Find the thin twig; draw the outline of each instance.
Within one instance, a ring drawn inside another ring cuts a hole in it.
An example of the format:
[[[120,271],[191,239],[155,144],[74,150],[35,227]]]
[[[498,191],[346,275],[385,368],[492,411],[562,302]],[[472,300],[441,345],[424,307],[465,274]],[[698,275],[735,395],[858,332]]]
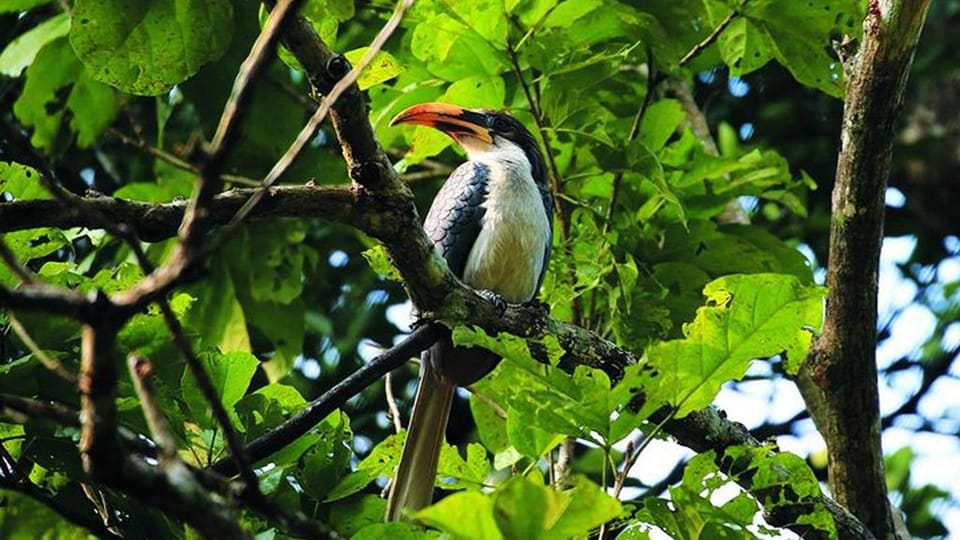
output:
[[[127,361],[130,376],[148,427],[158,448],[158,455],[162,461],[178,460],[177,447],[176,442],[169,429],[168,423],[155,399],[155,394],[151,380],[153,367],[151,363],[137,354],[131,354]]]
[[[242,222],[254,207],[262,198],[267,190],[290,166],[310,139],[312,138],[334,104],[341,95],[354,84],[360,74],[370,63],[399,25],[404,15],[412,4],[414,0],[403,0],[398,5],[393,14],[377,35],[362,58],[343,78],[339,80],[315,111],[306,125],[300,132],[294,142],[277,162],[262,181],[261,186],[237,212],[226,227],[231,228]]]
[[[633,119],[626,141],[625,147],[634,141],[638,135],[643,117],[652,100],[657,82],[656,68],[652,51],[648,46],[647,51],[647,63],[648,69],[646,93]],[[615,175],[612,185],[612,191],[609,206],[605,218],[602,230],[604,237],[608,233],[615,214],[615,210],[624,173],[621,169]]]
[[[28,418],[36,418],[47,419],[66,426],[79,427],[78,413],[74,410],[55,402],[43,401],[7,394],[0,393],[0,411],[10,411]]]
[[[490,406],[494,411],[496,415],[505,421],[507,418],[507,414],[505,410],[491,398],[484,393],[480,392],[473,385],[465,388],[467,390],[481,401]]]
[[[71,384],[75,384],[78,379],[76,373],[67,368],[63,363],[47,354],[35,341],[15,315],[14,311],[8,309],[7,313],[10,325],[20,339],[45,368]]]
[[[27,478],[21,478],[17,479],[0,476],[0,488],[17,492],[32,499],[45,506],[71,523],[88,530],[99,538],[110,540],[122,540],[123,538],[94,518],[88,510],[82,510],[74,505],[64,504],[53,498],[43,489],[33,483]]]
[[[196,174],[200,173],[199,169],[192,164],[179,158],[179,157],[162,149],[151,145],[146,141],[142,139],[135,139],[128,136],[115,128],[109,128],[108,133],[116,137],[123,143],[167,163],[175,168]],[[221,178],[228,182],[245,186],[258,186],[260,182],[255,179],[239,175],[229,174],[222,174]]]
[[[259,483],[256,475],[246,454],[245,450],[225,408],[205,369],[168,302],[164,300],[159,303],[164,320],[173,337],[175,344],[186,361],[189,370],[201,392],[210,406],[217,423],[222,431],[224,440],[241,477],[249,490],[253,493],[259,493]]]
[[[241,65],[211,144],[208,153],[210,157],[216,159],[226,152],[231,144],[247,104],[252,97],[251,90],[251,82],[257,78],[273,55],[280,34],[279,30],[289,17],[293,16],[302,0],[280,0],[270,12],[265,24],[247,57]]]
[[[740,16],[742,11],[746,6],[749,0],[743,0],[738,7],[731,11],[705,39],[697,44],[686,54],[679,60],[679,66],[684,67],[695,58],[716,41],[725,29],[735,20]]]
[[[403,430],[401,416],[392,388],[392,372],[387,372],[385,376],[385,393],[389,414],[395,429],[395,433],[399,433]]]
[[[117,527],[115,520],[115,516],[106,499],[104,493],[88,483],[80,483],[79,485],[87,498],[94,507],[104,526],[106,528],[115,534],[121,535],[121,531]]]
[[[388,372],[398,367],[433,344],[442,337],[448,334],[448,330],[436,323],[428,323],[419,327],[401,342],[363,366],[342,380],[305,408],[278,426],[247,445],[247,454],[255,462],[265,458],[285,447],[311,429],[331,412],[340,407],[348,400]],[[220,459],[208,469],[225,474],[235,474],[235,465],[229,460]]]

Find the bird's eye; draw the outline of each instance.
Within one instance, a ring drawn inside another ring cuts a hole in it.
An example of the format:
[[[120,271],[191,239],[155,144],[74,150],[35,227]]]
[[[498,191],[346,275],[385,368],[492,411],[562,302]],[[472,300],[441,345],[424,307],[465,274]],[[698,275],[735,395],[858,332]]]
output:
[[[491,123],[491,128],[495,131],[500,133],[504,133],[510,131],[510,127],[508,122],[500,116],[494,116]]]

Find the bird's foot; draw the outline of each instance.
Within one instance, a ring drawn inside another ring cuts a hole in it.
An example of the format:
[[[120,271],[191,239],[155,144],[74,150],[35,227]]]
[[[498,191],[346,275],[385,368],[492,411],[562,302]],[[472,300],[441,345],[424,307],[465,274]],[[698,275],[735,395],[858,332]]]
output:
[[[491,290],[484,289],[477,291],[480,296],[494,304],[499,313],[500,317],[504,315],[507,309],[507,303],[501,295]]]
[[[415,331],[424,326],[430,322],[430,320],[422,317],[421,316],[420,312],[415,309],[412,310],[410,315],[411,319],[409,326],[411,331]]]
[[[522,304],[522,305],[527,308],[535,310],[541,312],[545,316],[549,316],[550,312],[550,305],[537,299],[538,298],[534,298]]]

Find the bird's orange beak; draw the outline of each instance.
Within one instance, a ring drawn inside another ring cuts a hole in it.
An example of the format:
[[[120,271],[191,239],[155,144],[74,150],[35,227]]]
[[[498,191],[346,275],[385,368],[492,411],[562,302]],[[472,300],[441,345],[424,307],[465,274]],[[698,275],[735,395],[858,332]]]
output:
[[[469,137],[478,139],[490,144],[493,141],[486,123],[486,118],[483,113],[444,103],[426,103],[413,106],[404,110],[391,120],[390,125],[393,126],[401,123],[429,126],[443,132],[459,142],[461,137]]]

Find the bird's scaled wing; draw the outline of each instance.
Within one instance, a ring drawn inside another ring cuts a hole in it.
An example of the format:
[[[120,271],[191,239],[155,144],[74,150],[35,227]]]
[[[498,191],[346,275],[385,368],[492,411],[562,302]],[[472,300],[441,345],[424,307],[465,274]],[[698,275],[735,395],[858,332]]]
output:
[[[481,230],[484,211],[482,204],[486,198],[490,169],[482,163],[474,161],[468,161],[459,166],[449,177],[435,198],[425,220],[424,229],[454,274],[458,277],[462,277],[469,254]]]

